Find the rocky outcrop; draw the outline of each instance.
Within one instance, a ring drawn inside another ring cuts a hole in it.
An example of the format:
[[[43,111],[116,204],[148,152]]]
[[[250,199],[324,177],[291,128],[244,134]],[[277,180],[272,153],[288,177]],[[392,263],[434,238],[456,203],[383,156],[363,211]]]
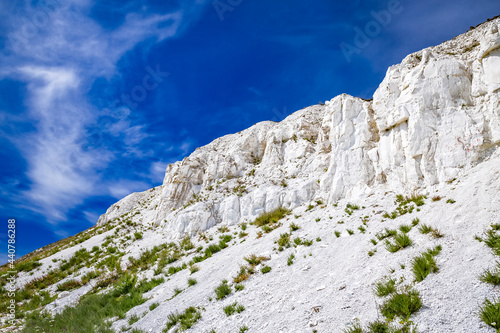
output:
[[[97,222],[101,225],[129,211],[134,220],[144,223],[154,223],[174,237],[187,233],[192,234],[205,230],[219,223],[232,224],[252,220],[261,213],[281,206],[292,208],[314,200],[332,203],[342,198],[352,199],[369,195],[377,191],[405,191],[429,189],[438,184],[456,178],[488,157],[500,144],[500,37],[497,18],[447,42],[407,56],[402,63],[389,68],[385,78],[370,101],[342,94],[321,105],[312,106],[294,113],[281,122],[261,122],[242,132],[225,136],[195,151],[188,157],[167,167],[163,185],[140,194],[132,194],[114,205]]]

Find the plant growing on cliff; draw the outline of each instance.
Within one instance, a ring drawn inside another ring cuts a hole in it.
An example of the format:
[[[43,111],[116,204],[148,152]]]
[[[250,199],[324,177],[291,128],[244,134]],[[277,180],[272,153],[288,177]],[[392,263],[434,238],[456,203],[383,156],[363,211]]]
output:
[[[219,286],[215,288],[216,299],[219,300],[220,300],[226,297],[231,294],[232,291],[230,286],[228,284],[227,280],[223,280]]]
[[[281,207],[272,211],[261,214],[254,222],[255,226],[264,228],[266,226],[273,228],[274,227],[278,224],[278,221],[286,216],[291,213],[291,211],[285,208]]]

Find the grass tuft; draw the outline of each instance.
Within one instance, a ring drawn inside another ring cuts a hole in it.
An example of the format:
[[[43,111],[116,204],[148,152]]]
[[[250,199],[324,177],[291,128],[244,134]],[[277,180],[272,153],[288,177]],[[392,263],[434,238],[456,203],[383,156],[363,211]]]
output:
[[[375,284],[374,292],[376,296],[380,297],[384,297],[389,295],[395,292],[396,290],[396,280],[395,280],[391,278],[385,281],[380,281]]]
[[[226,297],[231,294],[232,291],[230,286],[228,284],[227,280],[223,280],[219,286],[215,288],[216,298],[218,300],[220,300]]]
[[[255,222],[254,220],[254,224],[258,227],[262,227],[266,225],[272,225],[276,223],[291,212],[290,210],[281,207],[269,212],[263,213],[263,214],[256,218]]]
[[[396,252],[412,245],[412,241],[406,233],[400,233],[395,236],[393,242],[391,242],[387,240],[385,245],[387,250],[392,253]]]
[[[236,302],[233,303],[227,306],[223,307],[223,310],[227,317],[228,317],[234,314],[235,313],[240,313],[244,311],[245,309],[243,305],[239,304]]]
[[[382,315],[391,321],[396,317],[398,317],[404,320],[408,320],[411,315],[419,310],[422,306],[422,302],[418,291],[407,287],[407,291],[397,292],[391,295],[381,306],[380,310]]]
[[[419,282],[423,281],[430,273],[436,273],[439,269],[433,257],[437,255],[441,252],[441,246],[438,246],[433,249],[429,249],[429,250],[414,258],[411,263],[412,265],[412,271],[414,275],[416,281]]]
[[[188,307],[183,313],[175,312],[168,315],[168,321],[166,327],[163,332],[167,332],[174,326],[178,325],[178,328],[173,332],[184,331],[192,327],[201,317],[200,311],[193,307]]]

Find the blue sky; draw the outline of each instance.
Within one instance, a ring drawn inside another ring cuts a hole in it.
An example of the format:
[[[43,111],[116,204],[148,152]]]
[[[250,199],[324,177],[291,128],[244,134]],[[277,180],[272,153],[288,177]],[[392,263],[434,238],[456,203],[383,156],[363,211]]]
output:
[[[388,66],[399,62],[409,53],[443,42],[500,13],[500,4],[497,0],[391,1],[356,0],[352,1],[240,0],[184,0],[127,1],[57,0],[33,1],[0,0],[0,184],[0,226],[0,263],[6,262],[7,218],[15,218],[17,222],[17,253],[19,257],[42,246],[91,227],[110,205],[132,192],[145,190],[162,183],[166,165],[181,159],[198,147],[226,134],[237,132],[263,120],[280,120],[295,110],[330,99],[342,92],[369,99],[382,79]],[[357,31],[370,34],[361,41]]]

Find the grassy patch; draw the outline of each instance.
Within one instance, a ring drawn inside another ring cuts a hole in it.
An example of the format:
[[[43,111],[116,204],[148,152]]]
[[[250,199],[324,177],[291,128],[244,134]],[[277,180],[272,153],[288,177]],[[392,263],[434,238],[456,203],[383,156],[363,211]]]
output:
[[[266,261],[270,259],[269,257],[259,256],[252,254],[252,255],[242,258],[246,261],[252,266],[256,266],[260,264],[264,261]]]
[[[382,304],[380,308],[381,314],[389,320],[393,321],[392,320],[397,317],[401,318],[403,320],[408,320],[411,315],[419,310],[422,306],[422,302],[419,295],[419,292],[410,288],[406,288],[408,290],[394,293]]]
[[[224,307],[223,306],[223,310],[227,317],[228,317],[234,314],[235,313],[240,313],[244,311],[245,310],[244,306],[236,302]]]
[[[290,247],[290,234],[286,233],[282,234],[281,234],[279,238],[275,241],[281,249],[282,251],[283,249],[283,247]]]
[[[486,299],[481,307],[480,306],[479,315],[481,320],[488,325],[494,328],[499,332],[500,330],[500,300],[496,300],[492,302],[490,300]]]
[[[73,279],[71,280],[69,280],[57,286],[57,290],[61,292],[63,291],[67,291],[78,288],[82,286],[81,282]]]
[[[356,205],[348,203],[346,206],[345,210],[344,210],[346,214],[350,215],[349,216],[353,214],[354,210],[358,210],[360,209],[358,205]]]
[[[263,267],[262,267],[261,271],[264,275],[265,274],[271,271],[271,267],[269,266],[265,266]]]
[[[406,233],[401,233],[394,236],[393,242],[386,240],[386,248],[389,252],[393,253],[412,245],[412,241]]]
[[[163,332],[168,332],[172,327],[177,326],[178,328],[173,332],[184,331],[190,328],[202,317],[200,311],[194,307],[188,307],[183,313],[175,312],[168,315],[168,321],[165,328]]]
[[[137,288],[133,288],[126,294],[111,292],[104,294],[94,294],[83,297],[79,304],[74,307],[68,307],[61,313],[57,314],[53,317],[46,313],[33,312],[27,315],[26,324],[22,332],[27,333],[36,331],[41,332],[61,333],[64,332],[84,332],[88,333],[109,332],[108,324],[106,324],[107,319],[113,317],[117,316],[121,318],[125,318],[125,314],[132,308],[141,304],[146,301],[142,296],[142,293]]]
[[[384,228],[386,229],[382,232],[377,233],[376,236],[378,240],[383,240],[383,239],[395,236],[397,233],[397,231],[392,229],[386,228]]]
[[[269,212],[264,213],[255,219],[255,220],[254,223],[257,227],[262,227],[266,226],[271,227],[277,224],[278,221],[283,218],[291,212],[290,210],[281,207]]]
[[[216,299],[219,300],[220,300],[226,297],[231,294],[232,291],[230,286],[228,284],[227,280],[223,280],[221,284],[217,287],[215,289]]]
[[[480,281],[491,284],[496,286],[500,285],[500,262],[497,262],[496,267],[493,269],[488,269],[483,272],[479,277]]]
[[[384,297],[389,295],[395,292],[396,290],[396,280],[393,279],[389,279],[385,281],[380,281],[375,284],[374,292],[376,296],[380,297]]]
[[[416,281],[419,282],[423,281],[430,273],[434,273],[438,271],[437,265],[433,257],[437,255],[441,252],[441,246],[438,246],[433,249],[429,249],[429,250],[414,258],[411,263],[412,265],[412,271],[414,275]]]

